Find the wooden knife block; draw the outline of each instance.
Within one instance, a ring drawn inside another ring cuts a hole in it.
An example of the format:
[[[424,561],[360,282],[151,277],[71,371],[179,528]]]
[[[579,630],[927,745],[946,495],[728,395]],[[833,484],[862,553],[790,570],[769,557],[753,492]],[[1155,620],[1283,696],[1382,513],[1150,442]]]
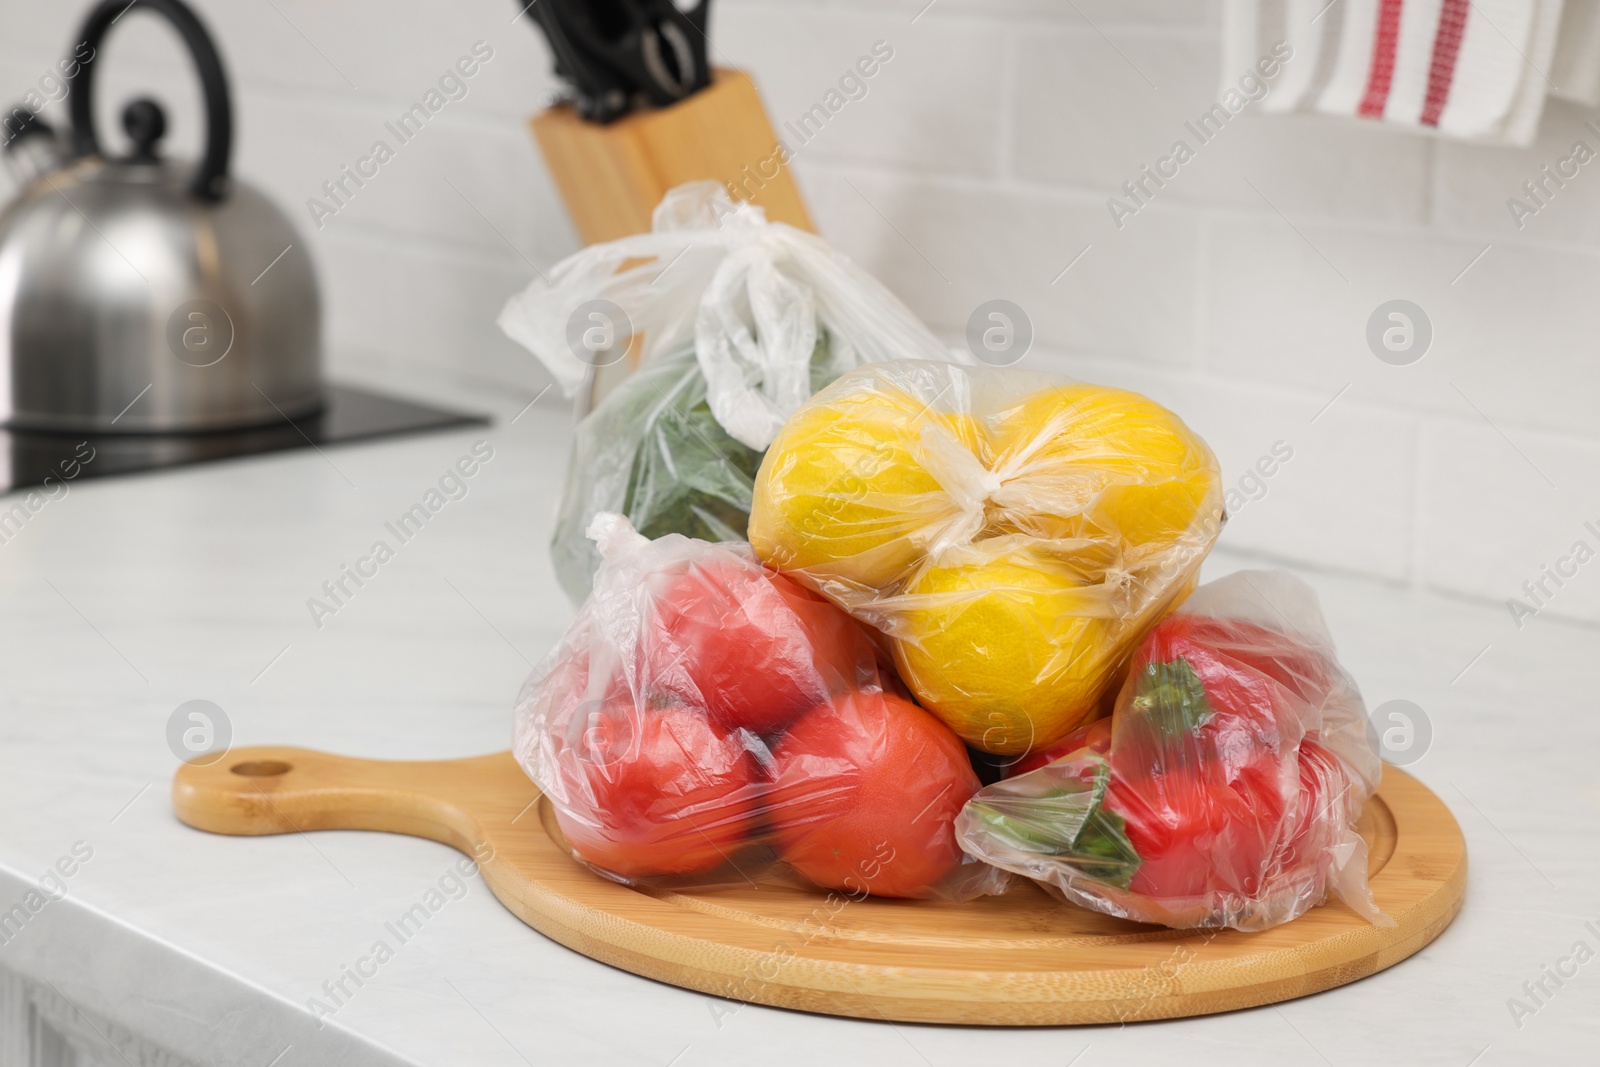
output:
[[[633,113],[605,126],[584,121],[568,104],[548,109],[529,120],[531,129],[582,240],[589,245],[651,230],[652,212],[668,190],[686,182],[710,179],[722,183],[735,200],[748,200],[763,208],[768,218],[814,232],[814,225],[787,163],[781,163],[777,138],[753,81],[739,70],[715,70],[711,86],[670,107]]]

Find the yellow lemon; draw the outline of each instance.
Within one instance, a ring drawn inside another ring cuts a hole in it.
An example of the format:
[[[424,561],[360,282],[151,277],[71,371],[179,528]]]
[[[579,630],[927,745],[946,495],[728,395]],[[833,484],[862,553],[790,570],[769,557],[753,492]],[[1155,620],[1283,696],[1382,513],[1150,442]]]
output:
[[[1006,479],[1005,508],[1013,525],[1041,536],[1113,536],[1129,546],[1161,545],[1178,540],[1218,489],[1219,469],[1211,450],[1174,413],[1136,393],[1090,385],[1069,385],[1037,391],[995,417],[994,467]]]
[[[859,391],[821,397],[796,412],[768,449],[755,480],[748,540],[763,561],[782,570],[800,570],[821,581],[837,578],[878,589],[894,584],[915,566],[930,536],[959,510],[930,469],[939,467],[938,448],[973,450],[982,447],[982,428],[969,416],[949,416],[932,410],[922,401],[878,382],[863,382]]]
[[[1094,595],[1075,570],[1019,550],[987,561],[930,567],[911,583],[891,647],[902,676],[924,705],[972,746],[997,754],[1018,754],[1056,741],[1094,714],[1119,652],[1112,620],[1092,615]]]

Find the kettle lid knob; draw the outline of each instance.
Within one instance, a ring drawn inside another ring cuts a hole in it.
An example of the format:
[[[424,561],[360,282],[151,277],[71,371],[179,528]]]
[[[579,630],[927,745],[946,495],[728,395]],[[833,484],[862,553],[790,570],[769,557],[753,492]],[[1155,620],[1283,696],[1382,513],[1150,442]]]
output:
[[[164,111],[157,101],[147,97],[142,97],[129,102],[124,109],[121,117],[123,129],[134,142],[134,159],[140,161],[152,161],[156,159],[156,145],[167,131],[167,123]]]
[[[140,162],[155,162],[155,143],[166,135],[166,111],[148,96],[142,96],[122,108],[122,128],[133,140],[133,157]]]

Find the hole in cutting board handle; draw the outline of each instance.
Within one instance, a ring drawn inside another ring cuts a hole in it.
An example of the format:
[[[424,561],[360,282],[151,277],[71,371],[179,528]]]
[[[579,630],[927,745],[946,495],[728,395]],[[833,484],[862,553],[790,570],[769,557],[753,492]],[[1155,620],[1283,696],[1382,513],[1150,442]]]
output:
[[[269,777],[282,775],[292,770],[292,765],[286,762],[275,760],[252,760],[237,764],[230,768],[231,773],[248,777]]]

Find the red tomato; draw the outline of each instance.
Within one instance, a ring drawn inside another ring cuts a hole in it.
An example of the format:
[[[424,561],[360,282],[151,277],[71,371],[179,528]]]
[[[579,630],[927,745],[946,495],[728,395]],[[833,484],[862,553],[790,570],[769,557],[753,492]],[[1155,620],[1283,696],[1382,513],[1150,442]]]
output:
[[[980,786],[963,745],[949,729],[912,702],[891,694],[869,691],[845,694],[815,708],[797,720],[775,748],[769,810],[780,855],[801,874],[823,888],[893,897],[917,896],[955,867],[963,857],[951,828],[955,815]]]
[[[839,608],[776,572],[730,560],[724,563],[699,563],[671,578],[654,601],[660,628],[651,635],[658,639],[653,653],[655,682],[682,694],[691,703],[703,705],[720,726],[770,736],[782,731],[797,716],[836,693],[873,682],[877,671],[876,649],[860,626]]]
[[[567,804],[557,806],[557,821],[578,857],[625,878],[709,872],[724,863],[752,832],[761,806],[756,764],[737,735],[730,735],[697,710],[681,706],[639,710],[625,695],[606,700],[576,724],[560,754]]]

